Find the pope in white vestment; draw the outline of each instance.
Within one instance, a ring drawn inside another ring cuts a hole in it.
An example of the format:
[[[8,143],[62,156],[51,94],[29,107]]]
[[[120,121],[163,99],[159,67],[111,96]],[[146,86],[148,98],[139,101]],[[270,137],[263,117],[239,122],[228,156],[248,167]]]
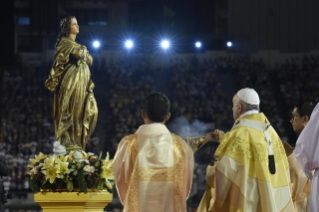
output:
[[[130,135],[123,138],[120,143],[112,164],[114,173],[117,190],[121,201],[124,207],[124,212],[187,212],[186,201],[190,192],[193,178],[193,169],[194,165],[193,152],[190,146],[185,143],[185,141],[178,136],[171,133],[163,123],[169,119],[169,100],[162,94],[158,93],[154,93],[145,98],[142,114],[145,124],[139,127],[135,134]]]

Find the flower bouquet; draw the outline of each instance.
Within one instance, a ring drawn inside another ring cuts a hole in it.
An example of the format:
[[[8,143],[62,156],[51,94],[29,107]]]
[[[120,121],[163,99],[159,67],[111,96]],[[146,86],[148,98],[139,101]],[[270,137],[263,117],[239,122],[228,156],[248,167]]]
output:
[[[30,188],[35,192],[39,192],[41,188],[43,190],[57,191],[66,189],[71,192],[73,190],[78,189],[79,192],[87,193],[88,189],[92,189],[94,191],[100,191],[106,189],[111,193],[113,193],[114,177],[111,165],[112,160],[109,159],[109,153],[103,161],[102,157],[102,151],[99,156],[92,153],[87,153],[83,151],[72,151],[68,154],[63,154],[59,156],[55,155],[46,155],[42,153],[35,155],[35,159],[30,159],[31,163],[27,166],[32,169],[27,173],[31,175],[30,184]]]

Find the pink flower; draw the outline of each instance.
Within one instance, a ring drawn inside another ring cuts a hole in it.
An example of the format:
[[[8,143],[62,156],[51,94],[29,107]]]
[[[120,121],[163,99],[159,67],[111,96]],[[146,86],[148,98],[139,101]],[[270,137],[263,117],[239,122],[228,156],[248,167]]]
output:
[[[83,169],[84,171],[93,173],[95,170],[96,169],[92,166],[87,165],[83,167]]]
[[[95,170],[96,169],[92,166],[90,166],[90,171],[92,174]]]
[[[33,169],[33,171],[35,175],[38,174],[40,167],[41,166],[35,166]]]

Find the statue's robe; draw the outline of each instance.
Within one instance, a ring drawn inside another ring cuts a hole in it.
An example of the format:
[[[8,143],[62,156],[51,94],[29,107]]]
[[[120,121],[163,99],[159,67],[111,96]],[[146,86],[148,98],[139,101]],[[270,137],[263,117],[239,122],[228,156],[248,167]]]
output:
[[[54,97],[54,112],[55,134],[55,140],[61,142],[61,144],[65,146],[68,151],[75,150],[85,150],[85,146],[94,130],[97,122],[98,110],[95,98],[93,92],[94,84],[90,78],[91,76],[89,68],[92,64],[93,61],[91,55],[86,51],[86,47],[79,44],[70,38],[64,36],[58,45],[55,53],[54,62],[48,79],[45,84],[48,89],[55,92]]]

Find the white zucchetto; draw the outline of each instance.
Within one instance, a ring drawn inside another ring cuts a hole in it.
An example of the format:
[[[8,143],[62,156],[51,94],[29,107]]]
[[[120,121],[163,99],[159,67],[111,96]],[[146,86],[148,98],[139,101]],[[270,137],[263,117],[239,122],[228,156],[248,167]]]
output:
[[[240,90],[237,93],[238,98],[244,102],[251,105],[259,105],[260,103],[259,95],[257,93],[254,89],[248,88],[244,88]]]

